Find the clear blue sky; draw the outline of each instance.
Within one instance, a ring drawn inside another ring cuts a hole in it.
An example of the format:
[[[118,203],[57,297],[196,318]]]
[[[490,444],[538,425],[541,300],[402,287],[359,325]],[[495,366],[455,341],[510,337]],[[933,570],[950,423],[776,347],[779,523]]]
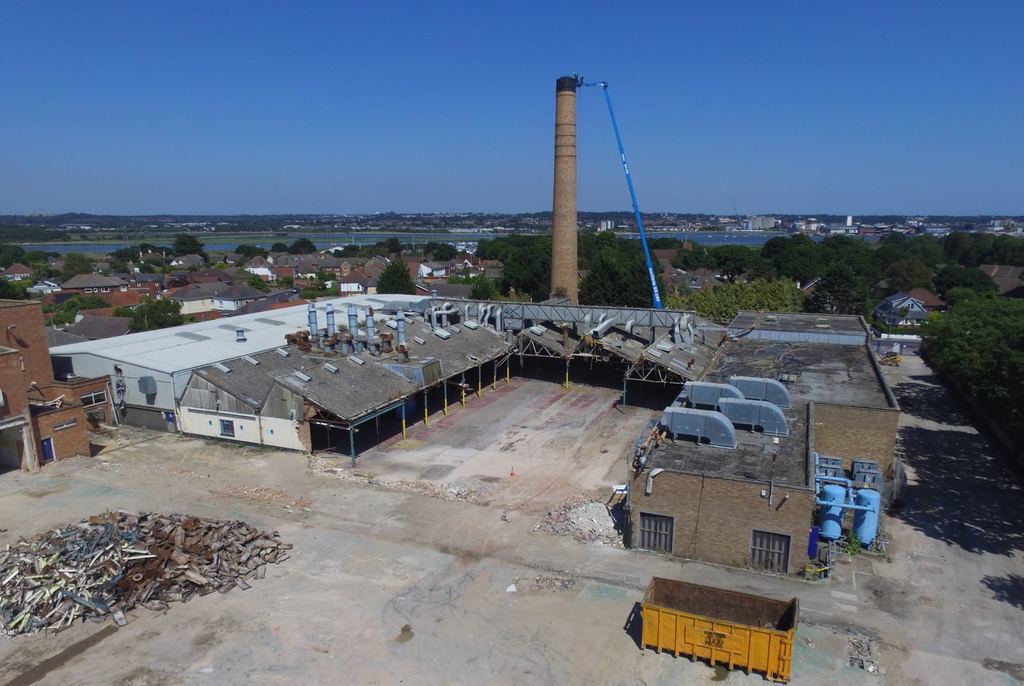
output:
[[[225,213],[423,211],[537,211],[551,208],[554,79],[572,71],[610,82],[642,209],[688,212],[771,212],[1024,214],[1024,3],[1019,0],[858,2],[461,2],[63,2],[0,0],[0,93],[0,213],[81,211],[103,213]],[[629,209],[605,107],[596,88],[579,94],[580,209]]]

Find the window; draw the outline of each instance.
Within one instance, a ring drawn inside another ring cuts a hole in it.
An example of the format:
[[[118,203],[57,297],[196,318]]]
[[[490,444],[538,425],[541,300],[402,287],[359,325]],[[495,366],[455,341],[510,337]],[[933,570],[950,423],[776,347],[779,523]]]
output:
[[[751,559],[751,566],[760,569],[781,573],[787,573],[790,544],[790,536],[762,531],[754,530],[752,534]]]
[[[65,430],[73,427],[77,425],[77,420],[70,420],[54,426],[53,429],[54,432]]]
[[[83,394],[81,397],[81,405],[86,406],[100,404],[106,402],[106,396],[104,391],[97,391],[91,393]]]
[[[220,435],[224,437],[235,437],[234,426],[233,421],[227,420],[220,420]]]
[[[674,520],[672,517],[650,514],[641,512],[639,527],[639,548],[648,550],[671,553],[673,546]]]

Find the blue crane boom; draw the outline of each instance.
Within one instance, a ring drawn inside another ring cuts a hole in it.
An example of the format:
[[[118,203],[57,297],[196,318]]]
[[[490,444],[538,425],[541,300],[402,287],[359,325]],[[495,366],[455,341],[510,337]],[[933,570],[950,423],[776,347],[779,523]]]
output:
[[[583,82],[583,78],[577,75],[578,84],[584,86],[601,86],[608,109],[620,157],[626,180],[646,262],[646,266],[652,291],[653,309],[662,309],[662,305],[655,272],[631,176],[608,88],[609,84],[605,82]]]

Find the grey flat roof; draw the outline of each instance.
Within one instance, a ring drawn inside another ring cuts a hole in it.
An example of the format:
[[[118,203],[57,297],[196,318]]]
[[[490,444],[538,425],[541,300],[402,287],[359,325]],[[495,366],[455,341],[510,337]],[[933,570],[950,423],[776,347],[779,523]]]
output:
[[[882,381],[876,373],[870,358],[871,352],[864,346],[847,346],[812,343],[751,340],[742,339],[724,341],[721,353],[704,380],[728,384],[730,376],[752,376],[783,380],[795,405],[811,401],[876,408],[891,408]]]
[[[740,311],[728,326],[728,331],[732,333],[751,329],[796,332],[854,334],[863,336],[868,333],[858,315],[843,315]]]

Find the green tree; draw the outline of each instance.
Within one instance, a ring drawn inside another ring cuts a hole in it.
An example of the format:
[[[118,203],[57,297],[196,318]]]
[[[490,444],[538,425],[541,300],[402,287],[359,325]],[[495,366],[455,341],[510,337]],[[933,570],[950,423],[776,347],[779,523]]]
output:
[[[13,283],[4,279],[0,278],[0,299],[25,299],[27,295],[25,291]]]
[[[739,276],[744,274],[756,266],[760,266],[761,259],[756,251],[741,245],[723,245],[710,248],[709,255],[711,265],[723,276],[731,282],[735,281]]]
[[[401,254],[402,250],[402,246],[400,240],[396,237],[390,237],[385,242],[385,246],[388,254],[392,255]]]
[[[250,244],[241,244],[236,247],[235,252],[241,256],[247,261],[255,257],[266,257],[268,253],[266,250],[256,245]]]
[[[287,244],[282,242],[276,242],[271,246],[270,251],[274,253],[285,253],[289,252],[289,248]]]
[[[296,239],[289,247],[287,251],[292,254],[311,254],[317,252],[317,247],[310,239],[304,237]]]
[[[958,265],[947,265],[942,268],[935,277],[935,285],[942,297],[946,298],[950,290],[956,288],[968,288],[980,294],[987,293],[995,293],[998,289],[996,283],[986,274],[976,267],[966,267]]]
[[[0,268],[6,268],[17,262],[22,262],[25,258],[25,252],[19,245],[5,244],[0,244]]]
[[[66,325],[74,323],[79,311],[108,307],[109,305],[105,300],[97,296],[89,295],[74,295],[57,305],[50,308],[45,317],[49,325]]]
[[[944,292],[943,297],[948,305],[951,307],[963,302],[987,296],[974,289],[967,287],[958,286],[950,288]]]
[[[480,275],[469,279],[472,286],[470,297],[474,299],[483,300],[495,300],[499,298],[500,294],[493,280],[487,278],[484,276]]]
[[[450,244],[437,242],[429,242],[424,247],[424,255],[429,254],[432,260],[442,262],[446,262],[455,258],[458,254],[456,248]]]
[[[845,264],[833,264],[826,272],[819,282],[815,285],[812,293],[805,303],[806,311],[815,312],[835,314],[858,314],[864,311],[866,295],[853,270]]]
[[[931,269],[918,257],[909,257],[909,258],[896,261],[889,265],[885,273],[889,289],[894,292],[905,292],[917,287],[921,287],[929,289],[933,288],[933,277]]]
[[[1024,300],[994,297],[973,299],[956,304],[942,316],[931,317],[919,328],[924,350],[933,369],[956,384],[976,399],[989,411],[995,414],[1019,441],[1024,438],[1024,385],[1019,380],[1024,377]]]
[[[67,280],[78,274],[88,274],[93,272],[93,264],[91,259],[87,255],[80,253],[74,252],[66,254],[63,259],[64,265],[62,273],[62,279]]]
[[[175,300],[167,299],[158,300],[148,299],[131,310],[132,321],[130,326],[131,331],[135,332],[159,329],[180,325],[184,323],[184,318],[181,312],[181,304]]]
[[[583,304],[634,307],[651,307],[653,297],[645,261],[640,251],[625,251],[615,248],[606,248],[600,252],[591,265],[579,288],[579,301]],[[664,291],[663,287],[659,283],[659,291]]]
[[[777,274],[806,284],[822,273],[824,266],[819,246],[806,236],[797,235],[788,238],[784,237],[777,237],[767,241],[762,248],[761,255],[772,262]]]
[[[204,250],[204,244],[196,237],[192,235],[184,233],[175,235],[172,247],[172,253],[177,256],[192,254],[200,255],[206,258],[206,254]]]
[[[250,273],[246,281],[247,285],[260,291],[265,292],[269,292],[270,288],[267,282],[263,281],[258,275]]]
[[[672,296],[668,299],[667,307],[674,309],[695,310],[700,316],[720,322],[727,322],[733,319],[740,310],[791,312],[803,311],[803,294],[793,281],[786,279],[778,279],[773,281],[736,282],[696,292],[688,296]]]
[[[392,293],[403,294],[416,294],[416,288],[410,276],[405,263],[400,260],[393,260],[381,273],[378,279],[377,292],[384,294]]]

